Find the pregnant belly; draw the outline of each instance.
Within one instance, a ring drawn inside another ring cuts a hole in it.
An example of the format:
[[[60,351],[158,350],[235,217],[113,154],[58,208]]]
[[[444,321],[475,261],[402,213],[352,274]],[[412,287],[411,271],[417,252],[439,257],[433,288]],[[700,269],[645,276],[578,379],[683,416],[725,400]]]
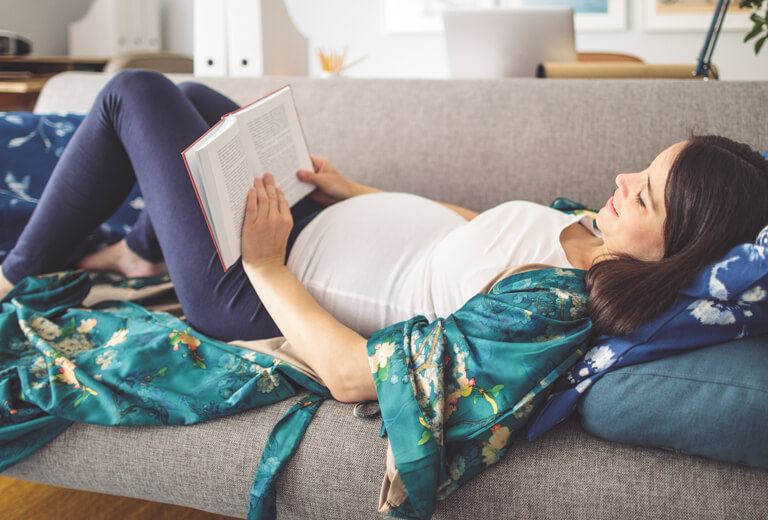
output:
[[[430,269],[428,259],[437,242],[448,233],[467,222],[451,210],[433,201],[416,195],[397,193],[382,193],[354,197],[323,210],[299,235],[292,249],[287,265],[320,304],[341,322],[365,336],[390,324],[421,314],[433,314],[430,291]]]

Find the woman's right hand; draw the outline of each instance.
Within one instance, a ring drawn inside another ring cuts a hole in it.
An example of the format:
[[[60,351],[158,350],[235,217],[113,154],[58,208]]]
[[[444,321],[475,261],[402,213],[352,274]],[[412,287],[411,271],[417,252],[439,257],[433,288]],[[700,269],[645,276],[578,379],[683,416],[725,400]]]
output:
[[[314,168],[314,172],[310,172],[306,170],[298,170],[297,176],[301,181],[313,184],[318,188],[309,196],[314,200],[322,204],[329,205],[361,194],[378,192],[378,190],[356,183],[342,176],[330,163],[327,159],[315,156],[311,156]]]

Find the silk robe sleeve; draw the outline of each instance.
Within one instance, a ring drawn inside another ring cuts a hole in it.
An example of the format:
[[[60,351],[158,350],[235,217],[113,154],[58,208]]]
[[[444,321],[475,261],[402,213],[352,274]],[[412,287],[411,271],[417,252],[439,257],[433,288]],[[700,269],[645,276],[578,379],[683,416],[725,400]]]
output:
[[[428,518],[434,510],[435,504],[485,468],[496,462],[506,451],[511,434],[523,426],[534,409],[544,398],[551,384],[581,356],[591,331],[591,323],[586,314],[587,293],[582,270],[545,269],[511,276],[498,282],[487,295],[477,295],[453,315],[430,322],[421,315],[378,331],[368,341],[367,348],[384,424],[400,477],[408,497],[390,511],[394,515],[409,518]]]

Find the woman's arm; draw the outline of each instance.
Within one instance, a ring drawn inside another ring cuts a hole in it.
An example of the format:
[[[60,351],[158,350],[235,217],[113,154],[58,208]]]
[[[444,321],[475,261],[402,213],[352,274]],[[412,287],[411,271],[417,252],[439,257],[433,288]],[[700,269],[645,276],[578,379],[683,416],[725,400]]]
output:
[[[327,385],[335,399],[345,402],[377,399],[367,355],[366,339],[342,324],[320,306],[284,263],[288,235],[293,224],[290,209],[281,191],[275,187],[273,176],[266,174],[263,181],[255,179],[254,188],[249,191],[242,237],[242,250],[244,270],[267,310],[283,334]]]
[[[319,188],[310,196],[315,200],[327,205],[359,195],[384,192],[382,190],[354,182],[340,175],[328,160],[320,157],[312,156],[314,172],[303,170],[298,171],[298,179],[314,184]],[[476,217],[478,213],[462,207],[443,202],[435,201],[452,210],[469,221]]]

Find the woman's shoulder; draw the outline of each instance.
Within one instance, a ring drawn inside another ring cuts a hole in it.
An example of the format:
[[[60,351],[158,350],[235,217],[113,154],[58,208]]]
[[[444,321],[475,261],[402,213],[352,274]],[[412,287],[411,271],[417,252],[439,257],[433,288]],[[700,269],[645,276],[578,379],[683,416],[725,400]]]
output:
[[[588,292],[586,288],[585,271],[555,267],[538,264],[530,264],[506,271],[500,274],[501,279],[495,282],[487,293],[482,293],[469,301],[455,316],[460,319],[474,319],[478,316],[494,316],[501,320],[503,315],[514,320],[523,312],[524,319],[528,320],[535,315],[542,318],[572,322],[587,317]]]
[[[482,294],[497,295],[509,293],[536,291],[560,291],[564,293],[574,293],[586,298],[588,292],[586,288],[586,271],[574,268],[564,268],[541,264],[526,264],[505,269],[492,281],[484,289]]]
[[[498,293],[513,286],[516,281],[523,280],[537,280],[554,279],[568,277],[578,280],[584,280],[586,275],[586,271],[573,268],[563,268],[545,264],[533,263],[516,266],[511,266],[504,269],[485,286],[480,292],[482,294]]]
[[[511,200],[499,204],[483,211],[479,216],[486,220],[502,219],[509,220],[522,224],[526,222],[543,224],[545,221],[554,225],[559,225],[568,220],[574,217],[543,204],[526,200]]]

